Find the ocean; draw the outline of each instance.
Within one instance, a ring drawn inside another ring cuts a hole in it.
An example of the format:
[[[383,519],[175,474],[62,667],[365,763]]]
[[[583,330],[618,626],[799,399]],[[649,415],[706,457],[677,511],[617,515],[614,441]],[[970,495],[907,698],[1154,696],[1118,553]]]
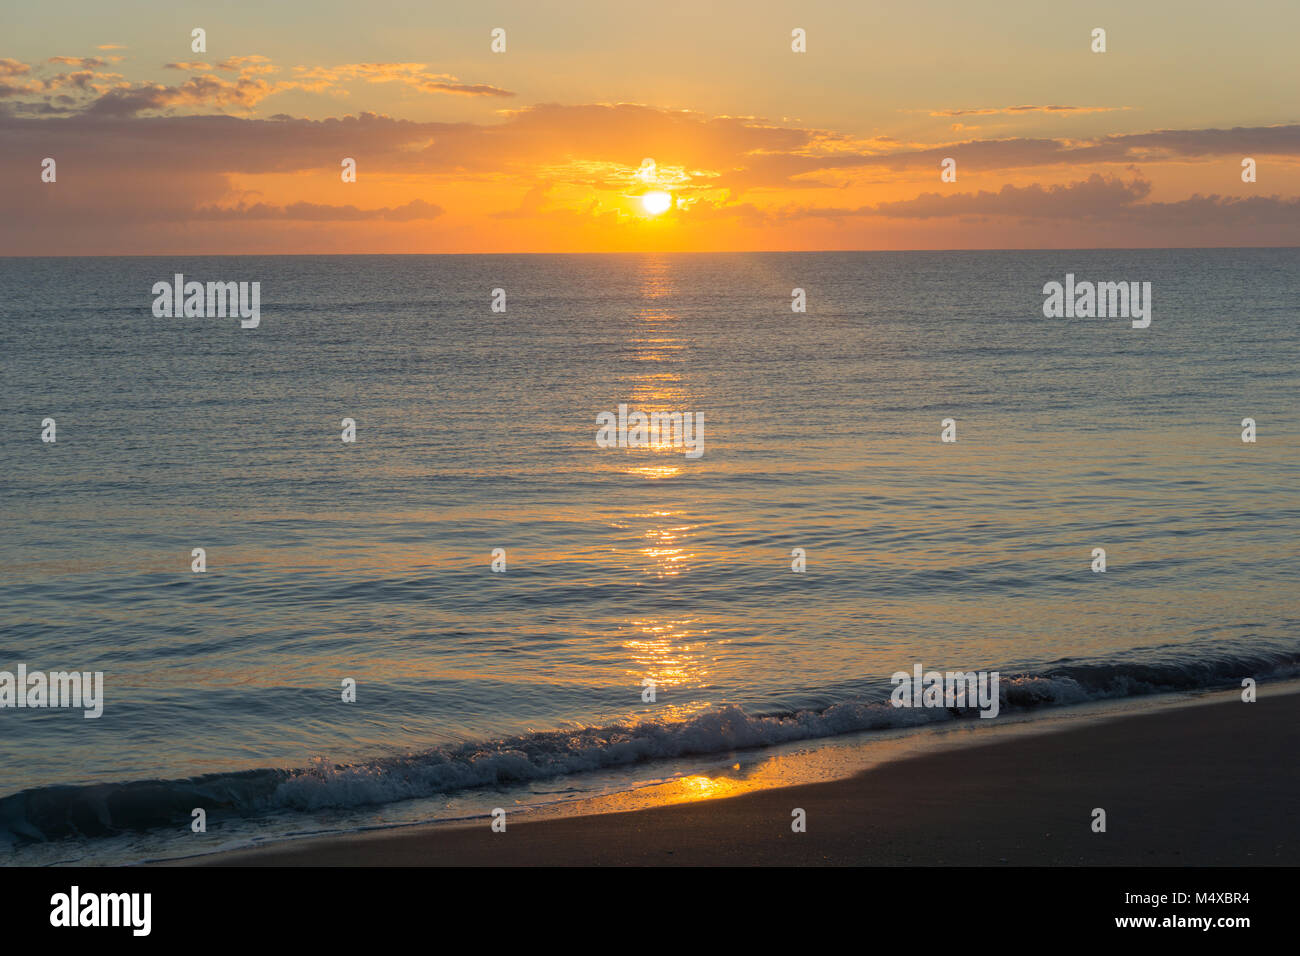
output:
[[[9,863],[129,863],[320,831],[485,816],[493,809],[571,800],[777,745],[978,718],[964,712],[890,707],[891,674],[914,669],[999,671],[1004,716],[1105,699],[1238,686],[1300,676],[1300,249],[983,252],[0,258],[0,670],[103,672],[103,716],[68,708],[0,708],[0,844]],[[260,325],[243,329],[237,317],[155,317],[153,286],[179,272],[191,281],[260,282]],[[1149,328],[1118,318],[1045,318],[1043,286],[1066,279],[1152,283]],[[673,446],[601,447],[597,417],[620,407],[702,417],[700,457]],[[205,809],[207,834],[192,832],[193,809]],[[792,289],[804,289],[806,312],[792,312]],[[1257,441],[1242,442],[1244,418],[1256,422]]]

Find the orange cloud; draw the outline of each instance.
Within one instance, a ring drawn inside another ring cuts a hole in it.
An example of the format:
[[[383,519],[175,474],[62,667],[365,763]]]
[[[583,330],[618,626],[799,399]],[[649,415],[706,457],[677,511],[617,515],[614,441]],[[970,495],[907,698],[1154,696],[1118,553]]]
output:
[[[473,96],[493,96],[506,97],[515,96],[513,92],[486,84],[465,84],[453,75],[429,72],[428,65],[423,63],[358,63],[329,67],[295,67],[294,71],[305,88],[320,90],[338,86],[346,82],[359,80],[369,83],[400,83],[425,92]]]
[[[269,58],[261,55],[232,56],[218,64],[217,69],[229,72],[236,72],[242,76],[248,76],[278,72],[278,67],[274,66]]]
[[[88,69],[108,66],[112,62],[121,61],[121,57],[102,58],[98,57],[81,57],[58,56],[49,58],[46,62],[77,66],[84,69]]]

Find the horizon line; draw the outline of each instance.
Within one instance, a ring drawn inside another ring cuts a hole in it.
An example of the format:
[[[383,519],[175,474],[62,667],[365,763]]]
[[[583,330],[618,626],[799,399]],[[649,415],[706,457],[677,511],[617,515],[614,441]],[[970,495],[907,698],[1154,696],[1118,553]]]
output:
[[[0,259],[161,258],[314,257],[368,257],[539,256],[655,256],[732,255],[856,254],[861,253],[886,254],[913,253],[1096,252],[1191,251],[1232,251],[1300,249],[1300,244],[1290,245],[1182,246],[1130,246],[965,248],[927,249],[816,249],[645,250],[589,251],[444,252],[414,253],[383,252],[379,253],[304,252],[298,253],[228,253],[214,252],[192,253],[185,252],[110,254],[96,253],[0,255]]]

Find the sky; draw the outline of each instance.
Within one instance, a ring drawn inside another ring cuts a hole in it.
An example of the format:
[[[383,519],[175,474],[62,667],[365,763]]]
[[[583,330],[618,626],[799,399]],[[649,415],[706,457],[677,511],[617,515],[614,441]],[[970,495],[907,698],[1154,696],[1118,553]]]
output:
[[[341,0],[169,3],[44,0],[0,9],[0,255],[415,253],[1300,246],[1300,4],[1292,0],[1093,2],[706,2],[345,2]],[[1254,159],[1255,182],[1242,181],[1245,158]],[[804,31],[806,52],[792,50],[794,30]],[[504,52],[492,51],[495,29],[504,30]],[[1105,30],[1105,52],[1093,52],[1097,28]],[[343,160],[355,160],[355,181],[345,181]],[[193,29],[204,30],[204,50],[194,50]]]

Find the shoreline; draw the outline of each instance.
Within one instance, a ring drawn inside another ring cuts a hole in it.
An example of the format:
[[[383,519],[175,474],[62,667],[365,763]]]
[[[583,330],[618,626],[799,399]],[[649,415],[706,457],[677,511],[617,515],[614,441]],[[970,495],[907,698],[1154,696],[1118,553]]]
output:
[[[155,863],[163,866],[698,865],[1071,865],[1255,866],[1300,864],[1300,822],[1293,814],[1300,792],[1300,694],[1293,685],[1245,705],[1234,691],[1226,701],[1196,701],[1045,729],[1030,721],[1009,733],[898,757],[844,779],[752,790],[733,796],[713,796],[706,782],[699,799],[641,808],[535,819],[507,814],[506,833],[494,833],[486,818],[472,824],[427,824],[317,837]],[[807,832],[791,832],[794,808],[806,810]],[[1106,810],[1106,833],[1092,832],[1093,809]]]

